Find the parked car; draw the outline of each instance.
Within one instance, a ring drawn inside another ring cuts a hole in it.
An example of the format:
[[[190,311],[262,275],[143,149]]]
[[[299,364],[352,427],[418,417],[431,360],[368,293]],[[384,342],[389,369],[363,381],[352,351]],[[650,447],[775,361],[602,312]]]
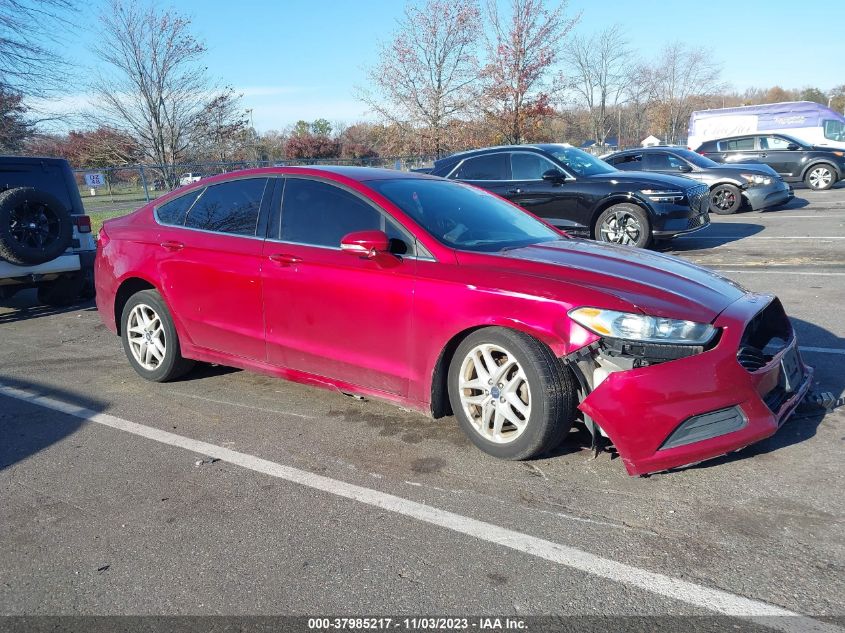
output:
[[[96,263],[97,309],[107,327],[121,336],[126,356],[137,373],[151,381],[176,380],[198,360],[236,366],[348,393],[382,398],[439,417],[452,413],[477,447],[502,459],[528,459],[561,443],[577,416],[599,437],[610,437],[630,474],[641,474],[696,462],[732,451],[772,435],[805,395],[813,372],[803,364],[789,319],[775,296],[749,293],[733,281],[671,256],[569,237],[507,201],[473,186],[425,175],[356,167],[259,168],[215,177],[165,195],[128,216],[106,221],[100,234]]]
[[[830,188],[845,177],[845,151],[809,145],[798,139],[782,134],[757,134],[724,138],[705,142],[696,149],[698,153],[720,163],[760,163],[770,166],[787,182],[805,182],[810,189],[825,190]]]
[[[201,173],[193,172],[188,172],[180,175],[179,180],[179,186],[184,186],[198,181],[202,179],[203,175]]]
[[[633,149],[614,153],[604,158],[606,162],[623,171],[642,171],[666,174],[682,175],[701,182],[709,187],[710,211],[724,215],[736,213],[745,205],[753,210],[762,210],[783,204],[795,197],[792,188],[772,169],[766,165],[757,164],[747,165],[724,165],[684,148],[659,146]]]
[[[709,224],[707,187],[678,176],[622,172],[585,152],[565,144],[541,144],[485,148],[457,154],[436,161],[431,174],[476,185],[512,201],[557,227],[571,233],[603,241],[645,248],[656,238],[666,239],[703,228]]]
[[[93,295],[93,266],[96,246],[91,230],[90,218],[85,214],[80,195],[72,170],[66,160],[53,158],[0,157],[0,267],[0,299],[7,298],[26,288],[36,288],[39,302],[50,305],[66,305]]]
[[[845,149],[845,118],[843,114],[821,104],[807,101],[797,101],[754,105],[696,111],[691,113],[688,132],[688,143],[691,148],[699,146],[706,141],[739,135],[760,134],[784,134],[802,139],[809,144],[820,146],[830,149]]]

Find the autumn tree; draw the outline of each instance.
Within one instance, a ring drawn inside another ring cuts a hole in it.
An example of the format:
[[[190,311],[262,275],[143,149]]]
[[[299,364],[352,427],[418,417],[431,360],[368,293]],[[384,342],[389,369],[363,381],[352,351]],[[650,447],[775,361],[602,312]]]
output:
[[[612,119],[613,109],[618,107],[632,78],[629,69],[632,55],[622,30],[617,24],[589,37],[575,35],[564,49],[563,57],[573,77],[573,90],[579,104],[587,110],[590,120],[592,138],[600,145],[604,144],[614,125]]]
[[[689,47],[679,42],[674,42],[665,47],[652,70],[651,76],[653,97],[657,102],[666,141],[672,143],[676,142],[685,136],[689,118],[695,107],[696,102],[701,96],[718,92],[724,89],[720,81],[720,68],[707,51]]]
[[[509,15],[501,15],[496,0],[487,0],[486,11],[490,31],[486,42],[488,62],[484,72],[484,107],[486,117],[506,143],[521,143],[536,129],[544,118],[552,113],[551,100],[565,88],[560,77],[550,82],[551,70],[557,61],[566,38],[580,17],[568,18],[566,14],[567,5],[565,1],[552,8],[547,7],[545,0],[511,0]]]
[[[448,128],[451,121],[467,112],[476,98],[476,83],[479,73],[476,52],[480,31],[480,12],[474,0],[455,2],[447,0],[429,0],[422,6],[408,3],[391,40],[381,46],[379,63],[367,73],[373,90],[359,89],[359,96],[373,111],[409,134],[420,133],[426,135],[426,144],[438,157],[448,149]]]
[[[830,97],[830,107],[840,113],[845,113],[845,84],[843,84],[833,88],[830,92],[829,99]]]
[[[176,165],[185,159],[205,114],[214,109],[214,101],[220,98],[220,92],[209,79],[202,62],[206,47],[191,34],[191,21],[173,10],[163,10],[124,0],[112,0],[100,18],[101,33],[95,52],[103,64],[103,72],[95,81],[94,90],[98,99],[104,125],[125,131],[137,139],[145,160],[156,166],[168,186],[173,187],[179,182]]]

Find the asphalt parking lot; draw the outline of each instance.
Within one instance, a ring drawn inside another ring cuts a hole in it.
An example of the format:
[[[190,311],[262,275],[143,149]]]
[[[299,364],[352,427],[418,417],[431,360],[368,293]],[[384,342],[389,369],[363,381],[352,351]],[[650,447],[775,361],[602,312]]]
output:
[[[470,446],[451,417],[436,421],[386,405],[222,367],[202,367],[179,382],[160,385],[144,382],[129,367],[118,340],[103,328],[92,304],[61,310],[38,307],[28,291],[0,306],[0,615],[64,615],[553,616],[748,616],[729,625],[796,631],[839,630],[845,625],[844,461],[845,408],[800,410],[773,438],[731,455],[693,467],[643,478],[628,478],[621,463],[606,452],[592,460],[586,433],[575,431],[555,455],[527,463],[497,461]],[[664,250],[722,272],[751,290],[778,294],[795,325],[805,361],[815,368],[816,389],[842,397],[845,386],[845,186],[825,193],[799,189],[790,205],[770,212],[716,216],[708,229],[672,242]],[[709,619],[684,621],[706,629]]]

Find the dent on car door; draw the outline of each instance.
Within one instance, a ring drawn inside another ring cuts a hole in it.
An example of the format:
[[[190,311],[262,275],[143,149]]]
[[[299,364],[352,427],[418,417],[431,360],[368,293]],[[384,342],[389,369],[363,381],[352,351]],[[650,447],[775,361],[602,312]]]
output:
[[[165,298],[178,322],[182,324],[191,343],[200,347],[241,357],[256,359],[264,359],[264,332],[260,276],[263,236],[259,231],[259,219],[266,190],[271,188],[271,180],[266,178],[243,178],[209,186],[188,200],[191,204],[164,205],[157,210],[159,221],[169,226],[162,226],[158,253],[160,277]]]
[[[285,182],[279,223],[270,228],[270,239],[265,243],[263,273],[267,358],[272,364],[391,394],[405,395],[408,389],[415,266],[412,239],[382,212],[357,194],[332,183],[309,179],[288,177]],[[391,239],[393,253],[372,258],[341,251],[340,239],[348,233],[362,230],[384,230]]]

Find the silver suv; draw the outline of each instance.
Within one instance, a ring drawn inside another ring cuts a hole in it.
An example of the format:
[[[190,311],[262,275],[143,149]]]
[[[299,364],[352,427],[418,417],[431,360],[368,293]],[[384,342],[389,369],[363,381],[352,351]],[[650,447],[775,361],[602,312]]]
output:
[[[25,288],[37,287],[39,302],[50,305],[65,305],[93,296],[93,266],[96,247],[89,217],[85,214],[74,175],[66,160],[53,158],[0,157],[0,299],[4,299]]]

